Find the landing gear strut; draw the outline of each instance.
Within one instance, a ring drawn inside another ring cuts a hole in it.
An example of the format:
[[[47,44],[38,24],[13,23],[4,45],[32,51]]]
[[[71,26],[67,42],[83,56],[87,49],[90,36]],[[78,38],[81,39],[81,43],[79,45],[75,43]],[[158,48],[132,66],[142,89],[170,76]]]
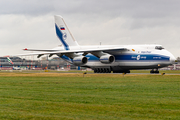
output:
[[[159,74],[159,73],[158,69],[154,70],[153,68],[150,72],[151,74],[156,73],[154,74]]]

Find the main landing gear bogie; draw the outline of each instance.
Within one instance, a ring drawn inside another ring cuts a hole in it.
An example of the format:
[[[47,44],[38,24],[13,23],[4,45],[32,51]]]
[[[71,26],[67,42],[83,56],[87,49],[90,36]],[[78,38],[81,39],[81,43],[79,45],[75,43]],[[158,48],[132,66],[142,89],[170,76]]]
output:
[[[111,70],[108,68],[95,68],[94,71],[94,73],[111,73]]]

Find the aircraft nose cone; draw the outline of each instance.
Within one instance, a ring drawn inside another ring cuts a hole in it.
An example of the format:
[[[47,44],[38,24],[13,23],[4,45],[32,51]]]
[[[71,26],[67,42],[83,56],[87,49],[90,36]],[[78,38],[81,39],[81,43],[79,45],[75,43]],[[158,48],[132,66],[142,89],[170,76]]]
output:
[[[174,64],[176,59],[173,55],[171,55],[170,60],[172,64]]]

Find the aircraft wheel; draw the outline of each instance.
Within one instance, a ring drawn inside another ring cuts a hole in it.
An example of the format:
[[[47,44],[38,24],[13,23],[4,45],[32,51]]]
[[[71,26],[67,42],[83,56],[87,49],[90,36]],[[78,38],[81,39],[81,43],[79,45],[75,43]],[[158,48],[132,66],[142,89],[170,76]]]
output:
[[[103,73],[107,73],[107,69],[105,67],[103,70]]]
[[[109,69],[107,67],[106,72],[107,73],[109,73]]]
[[[100,73],[100,69],[98,67],[97,69],[97,73]]]
[[[153,70],[150,71],[151,75],[152,74],[156,72]]]
[[[104,68],[101,68],[101,73],[104,73],[105,72]]]
[[[104,68],[101,68],[102,73],[106,72],[104,70]]]
[[[95,67],[94,72],[95,73],[97,73],[97,69]]]
[[[101,73],[101,69],[99,68],[98,67],[99,73]]]
[[[107,73],[107,68],[104,68],[104,73]]]
[[[101,69],[99,67],[98,69],[98,73],[101,73]]]

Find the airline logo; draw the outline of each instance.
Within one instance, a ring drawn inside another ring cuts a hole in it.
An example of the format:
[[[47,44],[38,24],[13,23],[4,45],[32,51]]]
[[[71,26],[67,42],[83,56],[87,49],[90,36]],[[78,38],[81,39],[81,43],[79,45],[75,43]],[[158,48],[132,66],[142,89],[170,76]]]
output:
[[[63,40],[66,40],[67,39],[67,35],[64,31],[63,36]]]
[[[137,58],[137,60],[140,60],[140,55],[138,55]]]

